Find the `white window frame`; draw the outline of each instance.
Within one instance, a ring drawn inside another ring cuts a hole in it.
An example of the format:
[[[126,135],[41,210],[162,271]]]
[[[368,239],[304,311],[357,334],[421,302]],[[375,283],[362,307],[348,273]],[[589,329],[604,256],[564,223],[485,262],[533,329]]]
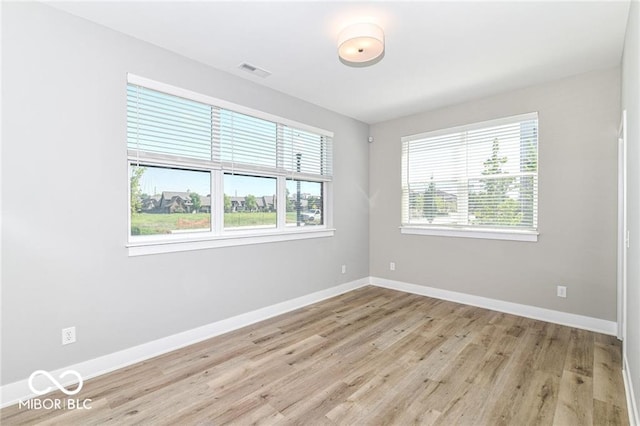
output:
[[[420,224],[409,224],[405,223],[408,214],[405,210],[406,203],[405,184],[406,177],[405,172],[404,146],[412,141],[438,136],[476,130],[534,119],[538,120],[538,112],[532,112],[513,116],[506,117],[449,128],[426,132],[402,137],[401,141],[403,145],[403,163],[401,168],[402,178],[401,189],[403,194],[401,204],[402,223],[399,227],[401,234],[468,238],[537,242],[539,234],[537,227],[533,230],[511,229],[500,227],[493,228],[487,227],[479,227],[471,225],[465,226],[451,226]],[[536,200],[533,213],[537,225],[538,205]],[[538,154],[538,167],[539,171],[539,152]],[[536,194],[537,201],[539,190]]]
[[[127,149],[127,172],[131,165],[166,167],[209,172],[211,177],[211,230],[202,232],[139,236],[131,235],[131,208],[130,185],[127,181],[127,246],[129,256],[134,256],[234,246],[328,237],[334,236],[333,219],[333,196],[331,176],[317,176],[292,173],[288,171],[262,171],[259,166],[228,169],[224,167],[214,167],[197,159],[175,158],[168,155],[147,153],[141,154],[136,151]],[[303,227],[286,226],[286,208],[277,208],[276,228],[252,228],[224,229],[222,224],[224,215],[223,189],[224,173],[230,173],[275,178],[277,189],[277,206],[286,206],[286,182],[291,179],[322,183],[322,225]],[[128,73],[127,83],[237,112],[283,125],[333,138],[332,132],[233,103]]]

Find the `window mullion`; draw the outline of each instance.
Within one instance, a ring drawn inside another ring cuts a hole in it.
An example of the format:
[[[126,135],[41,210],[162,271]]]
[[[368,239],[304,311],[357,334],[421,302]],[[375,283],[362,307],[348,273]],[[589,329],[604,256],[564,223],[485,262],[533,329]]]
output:
[[[277,188],[276,195],[277,199],[276,204],[276,228],[279,230],[284,230],[286,226],[286,213],[287,207],[286,184],[286,176],[277,176]],[[276,129],[276,170],[284,170],[284,126],[278,122]]]
[[[329,228],[333,228],[333,217],[330,213],[333,209],[333,198],[332,181],[327,181],[322,184],[323,212],[322,213],[324,220],[324,225]]]
[[[276,169],[281,170],[284,168],[284,141],[283,124],[277,124],[276,135]]]
[[[464,225],[471,225],[469,218],[469,178],[470,180],[469,171],[469,157],[468,136],[468,132],[462,132],[462,149],[464,157],[464,178],[460,182],[461,187],[459,192],[461,197],[458,201],[458,207],[460,216],[464,218]]]
[[[402,186],[403,187],[402,202],[404,207],[402,210],[402,223],[409,223],[410,216],[409,212],[411,207],[409,193],[410,195],[409,174],[409,158],[411,150],[411,142],[403,142],[403,149],[404,153],[403,164],[403,171],[402,175],[403,179]]]
[[[213,218],[213,233],[216,235],[222,235],[224,224],[224,215],[225,211],[224,200],[223,174],[222,170],[213,170],[211,174],[212,178],[212,200],[215,199],[214,208],[216,209],[212,212]]]
[[[220,112],[219,108],[211,106],[211,155],[212,155],[211,159],[214,164],[221,165],[221,135],[220,116]]]
[[[277,207],[276,211],[277,219],[277,229],[284,229],[286,226],[286,210],[287,206],[286,189],[286,176],[279,176],[277,179]]]

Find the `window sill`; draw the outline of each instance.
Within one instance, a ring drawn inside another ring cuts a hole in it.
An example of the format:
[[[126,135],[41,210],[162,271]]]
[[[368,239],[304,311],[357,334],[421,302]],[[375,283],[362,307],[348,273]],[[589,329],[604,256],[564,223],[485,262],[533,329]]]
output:
[[[322,228],[317,230],[291,231],[285,231],[265,233],[248,233],[219,236],[213,237],[209,236],[196,238],[165,240],[141,241],[130,242],[127,246],[129,256],[136,256],[205,249],[258,244],[317,238],[330,237],[334,235],[335,229]]]
[[[534,242],[538,242],[538,232],[532,231],[511,231],[491,229],[484,230],[476,229],[439,228],[416,227],[408,226],[402,226],[400,229],[402,234],[423,235],[468,238],[503,240]]]

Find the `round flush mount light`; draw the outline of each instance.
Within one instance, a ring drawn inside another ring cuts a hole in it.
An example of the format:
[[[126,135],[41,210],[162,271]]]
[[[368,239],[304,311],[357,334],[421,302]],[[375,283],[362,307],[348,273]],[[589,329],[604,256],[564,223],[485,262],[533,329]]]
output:
[[[342,30],[338,37],[338,54],[341,62],[349,66],[362,67],[372,65],[380,61],[384,55],[384,35],[383,31],[379,26],[369,23],[358,23],[347,27]]]

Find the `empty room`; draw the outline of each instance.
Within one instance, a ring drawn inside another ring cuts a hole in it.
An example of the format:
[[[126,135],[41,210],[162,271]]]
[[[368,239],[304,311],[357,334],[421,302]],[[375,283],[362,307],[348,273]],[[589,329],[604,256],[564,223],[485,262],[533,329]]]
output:
[[[637,0],[568,2],[465,2],[175,1],[1,1],[0,423],[4,425],[240,425],[263,424],[338,425],[639,425],[640,393],[640,4]]]

